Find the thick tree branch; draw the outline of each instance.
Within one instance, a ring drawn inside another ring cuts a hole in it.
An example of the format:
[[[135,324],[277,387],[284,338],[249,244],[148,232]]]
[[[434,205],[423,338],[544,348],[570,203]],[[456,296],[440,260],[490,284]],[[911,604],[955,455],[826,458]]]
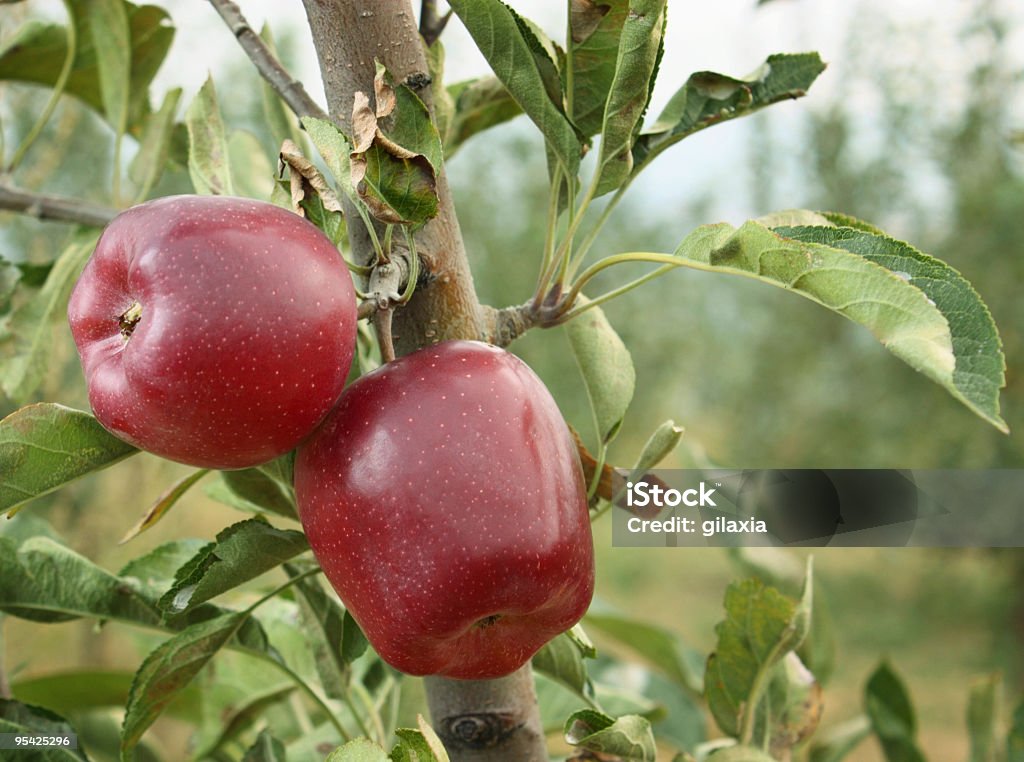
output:
[[[326,120],[330,118],[305,90],[302,84],[291,76],[245,19],[236,3],[229,0],[208,0],[227,25],[260,74],[279,95],[297,116],[311,116]]]
[[[72,222],[95,227],[103,227],[117,215],[117,210],[75,198],[29,192],[0,181],[0,209],[17,212],[43,220]]]
[[[349,135],[355,92],[374,93],[375,58],[381,61],[397,81],[428,73],[425,55],[410,0],[303,0],[318,55],[330,113]],[[491,338],[508,320],[498,318],[499,312],[479,305],[452,200],[443,171],[438,177],[439,214],[416,233],[415,244],[421,263],[421,276],[411,301],[394,313],[394,343],[399,356],[443,340]],[[484,681],[427,680],[427,692],[433,720],[455,762],[507,762],[511,760],[531,762],[548,759],[529,665],[504,679]],[[346,209],[350,240],[357,263],[370,262],[374,254],[368,233]],[[429,105],[429,89],[419,92]]]

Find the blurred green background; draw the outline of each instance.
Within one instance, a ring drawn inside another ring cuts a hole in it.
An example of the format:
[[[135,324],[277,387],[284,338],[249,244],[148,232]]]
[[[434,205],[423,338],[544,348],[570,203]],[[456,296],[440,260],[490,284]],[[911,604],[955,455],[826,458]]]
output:
[[[798,297],[754,282],[697,272],[674,272],[608,305],[606,312],[632,352],[638,378],[636,398],[609,460],[629,465],[649,433],[667,417],[686,427],[684,442],[668,465],[715,464],[728,467],[1020,468],[1024,463],[1024,391],[1019,380],[1024,354],[1024,146],[1020,67],[1012,55],[1021,31],[1011,17],[1012,3],[980,1],[959,32],[969,63],[952,80],[923,61],[893,54],[920,40],[926,29],[873,16],[850,30],[829,73],[844,85],[726,127],[744,150],[721,156],[723,185],[740,191],[724,209],[715,188],[693,186],[663,205],[658,185],[644,185],[617,211],[593,255],[633,250],[671,251],[692,227],[729,215],[732,222],[789,207],[839,210],[871,221],[960,269],[988,303],[1003,337],[1009,372],[1002,407],[1012,435],[1001,435],[885,351],[866,331]],[[876,661],[885,656],[905,678],[919,709],[922,745],[930,758],[942,761],[966,758],[965,707],[970,678],[997,670],[1003,672],[1011,699],[1024,693],[1024,553],[1018,550],[821,549],[814,552],[817,571],[833,617],[837,649],[835,670],[826,688],[825,727],[859,713],[863,683]],[[521,118],[467,143],[448,169],[482,300],[500,306],[524,301],[532,291],[544,235],[546,175],[539,138]],[[184,536],[209,538],[239,515],[193,490],[159,526],[123,547],[115,543],[173,479],[188,470],[143,454],[27,508],[13,522],[34,514],[50,518],[74,548],[112,570],[161,541]],[[721,550],[612,549],[607,519],[596,527],[600,597],[632,615],[671,628],[704,653],[711,650],[725,586],[741,572]],[[94,171],[110,164],[110,134],[96,116],[66,99],[16,179],[24,187],[107,201]],[[14,680],[78,664],[134,668],[140,657],[135,638],[123,630],[78,623],[41,627],[8,618],[3,621],[6,672]],[[584,390],[562,330],[533,331],[512,346],[545,378],[570,421],[587,438],[592,428]],[[228,125],[251,130],[271,157],[276,149],[263,123],[257,78],[240,58],[231,68],[215,72]],[[44,264],[60,250],[69,228],[1,214],[0,254]],[[40,398],[85,408],[84,390],[68,331],[62,325],[55,360]],[[43,105],[46,95],[31,87],[4,85],[0,104],[7,155]],[[687,157],[702,151],[703,133],[683,143],[673,170],[673,187],[687,187]],[[165,176],[157,194],[190,191],[186,173]],[[293,37],[278,39],[286,62],[307,54]],[[14,5],[1,31],[8,36],[30,9]],[[859,88],[871,91],[873,109],[868,113],[845,93]],[[864,744],[854,759],[879,759],[879,750]],[[0,414],[15,407],[0,400]]]

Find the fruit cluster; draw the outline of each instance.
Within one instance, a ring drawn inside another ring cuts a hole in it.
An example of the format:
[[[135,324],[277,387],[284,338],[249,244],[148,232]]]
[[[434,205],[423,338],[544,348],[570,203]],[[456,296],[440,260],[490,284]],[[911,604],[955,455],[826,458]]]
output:
[[[381,657],[401,671],[469,679],[497,678],[522,666],[544,643],[580,620],[593,593],[593,554],[583,477],[574,445],[554,400],[538,377],[515,355],[479,342],[453,341],[423,349],[371,372],[345,388],[354,352],[356,303],[351,277],[336,248],[316,227],[285,209],[244,198],[178,196],[150,202],[124,212],[107,227],[73,291],[68,313],[96,417],[108,430],[142,449],[173,460],[205,468],[232,469],[255,466],[296,449],[295,484],[299,514],[311,546],[326,575]]]

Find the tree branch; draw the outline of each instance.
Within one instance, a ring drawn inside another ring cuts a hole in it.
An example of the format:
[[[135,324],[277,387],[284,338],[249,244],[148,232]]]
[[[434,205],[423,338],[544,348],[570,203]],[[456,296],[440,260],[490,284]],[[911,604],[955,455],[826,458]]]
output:
[[[329,121],[328,116],[305,90],[301,83],[291,76],[245,19],[238,6],[230,0],[208,0],[227,25],[260,74],[279,95],[297,116],[310,116]]]
[[[0,181],[0,209],[17,212],[43,220],[71,222],[94,227],[103,227],[118,214],[117,210],[75,198],[36,193],[20,189]]]
[[[438,14],[436,0],[422,0],[419,27],[420,34],[427,46],[431,46],[440,36],[452,15],[452,9],[442,16]]]

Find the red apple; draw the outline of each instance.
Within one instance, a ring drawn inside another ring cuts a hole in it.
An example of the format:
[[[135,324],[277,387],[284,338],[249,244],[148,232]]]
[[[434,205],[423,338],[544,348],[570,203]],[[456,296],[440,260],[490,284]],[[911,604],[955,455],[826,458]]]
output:
[[[124,211],[108,225],[75,287],[69,303],[69,320],[87,380],[90,402],[97,419],[114,434],[147,451],[191,465],[223,469],[250,467],[290,451],[320,423],[342,391],[354,352],[356,302],[350,275],[335,245],[311,223],[280,207],[249,199],[207,196],[179,196],[159,199]]]
[[[353,382],[319,430],[299,450],[294,474],[300,516],[311,546],[326,575],[380,656],[403,673],[487,680],[509,674],[527,662],[542,645],[577,622],[590,604],[594,581],[593,548],[584,482],[576,448],[551,394],[525,363],[506,351],[477,342],[455,341],[421,349]]]

